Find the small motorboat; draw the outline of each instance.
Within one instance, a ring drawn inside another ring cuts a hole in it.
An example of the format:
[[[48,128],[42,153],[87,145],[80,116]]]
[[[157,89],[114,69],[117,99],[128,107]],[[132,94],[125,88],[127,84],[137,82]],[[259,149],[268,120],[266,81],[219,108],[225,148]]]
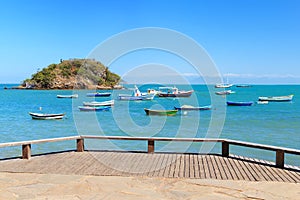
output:
[[[266,101],[258,101],[255,103],[260,104],[268,104],[270,102]]]
[[[159,89],[158,96],[161,97],[190,97],[194,91],[195,90],[183,91],[179,91],[177,87],[159,87]]]
[[[146,93],[146,94],[140,92],[137,86],[135,86],[133,95],[121,94],[118,96],[119,101],[120,100],[132,101],[149,100],[153,100],[156,94],[154,93],[148,93],[150,94]]]
[[[227,105],[230,106],[250,106],[255,102],[252,101],[246,102],[242,102],[238,101],[240,102],[231,101],[227,101]]]
[[[233,84],[225,83],[223,84],[217,84],[216,83],[215,88],[229,88],[233,86]]]
[[[39,113],[35,113],[29,112],[29,115],[33,118],[31,119],[45,120],[60,119],[62,119],[63,118],[65,114],[64,113],[54,114]]]
[[[178,107],[174,106],[174,109],[179,110],[209,110],[211,109],[211,105],[205,106],[196,107],[189,105],[184,105],[180,107]]]
[[[286,96],[275,96],[263,97],[259,97],[258,100],[261,101],[268,101],[281,102],[288,101],[292,101],[294,95],[288,95]]]
[[[104,93],[96,92],[94,93],[87,93],[86,96],[89,97],[108,97],[112,94],[111,93],[105,92],[106,93],[102,92]]]
[[[215,94],[220,95],[227,95],[235,93],[234,91],[230,90],[225,90],[223,91],[215,92]]]
[[[172,116],[177,115],[175,114],[179,111],[177,110],[155,110],[144,108],[145,111],[147,115],[152,115],[167,116]]]
[[[78,98],[78,94],[73,94],[71,95],[57,95],[57,98]]]
[[[102,106],[96,107],[84,106],[80,106],[78,107],[80,111],[107,111],[111,108],[108,106]]]
[[[105,106],[113,106],[114,104],[114,100],[108,100],[110,101],[96,102],[98,101],[87,102],[83,102],[83,105],[86,106],[92,107]]]

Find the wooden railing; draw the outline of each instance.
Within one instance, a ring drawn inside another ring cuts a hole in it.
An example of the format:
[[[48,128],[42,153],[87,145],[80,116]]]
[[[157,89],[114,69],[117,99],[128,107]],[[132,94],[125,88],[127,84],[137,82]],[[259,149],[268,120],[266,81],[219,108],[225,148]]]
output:
[[[155,141],[162,141],[185,142],[207,142],[222,143],[222,150],[221,155],[224,157],[229,157],[230,151],[230,145],[243,146],[252,148],[268,150],[276,152],[275,165],[280,168],[284,168],[284,158],[286,153],[289,154],[300,155],[300,150],[273,146],[246,142],[239,141],[233,140],[213,138],[176,138],[154,137],[139,137],[117,136],[105,136],[86,135],[78,136],[47,139],[28,141],[19,142],[5,143],[0,144],[0,148],[3,147],[22,146],[22,159],[30,159],[31,155],[31,145],[36,144],[51,142],[55,142],[71,140],[76,140],[76,148],[77,152],[82,152],[85,150],[84,145],[84,140],[87,139],[115,140],[131,140],[148,141],[148,153],[155,153]]]

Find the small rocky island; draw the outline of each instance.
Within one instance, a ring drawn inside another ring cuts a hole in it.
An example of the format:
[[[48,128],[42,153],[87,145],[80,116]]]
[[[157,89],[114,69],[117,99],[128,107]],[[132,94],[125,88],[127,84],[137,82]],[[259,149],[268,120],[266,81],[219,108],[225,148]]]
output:
[[[108,68],[101,63],[93,59],[71,59],[69,60],[63,60],[58,64],[52,64],[38,72],[32,75],[31,79],[27,79],[23,81],[22,85],[14,89],[47,89],[45,90],[57,89],[117,89],[120,81],[120,76],[116,74],[111,72]]]

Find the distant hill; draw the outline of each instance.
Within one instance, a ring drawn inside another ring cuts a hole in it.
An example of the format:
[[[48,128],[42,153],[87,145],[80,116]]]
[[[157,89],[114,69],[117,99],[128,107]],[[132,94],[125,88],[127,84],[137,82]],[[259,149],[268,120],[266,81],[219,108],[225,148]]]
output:
[[[110,89],[116,87],[120,80],[120,76],[116,74],[111,72],[108,68],[101,63],[97,61],[89,59],[71,59],[62,61],[58,64],[51,64],[47,67],[36,73],[32,75],[31,79],[27,79],[23,81],[21,88],[32,89]]]

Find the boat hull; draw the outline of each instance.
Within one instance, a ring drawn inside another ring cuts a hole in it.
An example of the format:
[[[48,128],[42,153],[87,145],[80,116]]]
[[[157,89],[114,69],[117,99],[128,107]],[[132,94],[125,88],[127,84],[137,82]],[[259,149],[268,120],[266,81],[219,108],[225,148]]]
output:
[[[292,101],[294,95],[290,95],[286,96],[281,96],[265,97],[259,97],[258,100],[261,101],[268,101],[279,102]]]
[[[86,106],[92,107],[103,106],[113,106],[114,104],[114,100],[109,100],[111,101],[96,102],[98,101],[88,102],[83,102],[83,105]]]
[[[177,110],[156,110],[146,109],[146,108],[144,109],[147,115],[151,115],[166,116],[172,116],[177,115],[175,114],[179,111]]]
[[[193,91],[193,90],[189,91],[182,91],[176,94],[172,93],[158,93],[158,96],[161,97],[190,97],[192,95]]]
[[[57,98],[78,98],[78,94],[73,94],[75,95],[57,95]]]
[[[85,95],[88,97],[108,97],[112,94],[110,93],[89,93]]]
[[[255,102],[237,102],[227,101],[227,105],[230,106],[250,106]]]
[[[54,120],[61,119],[63,118],[65,114],[64,113],[56,114],[51,114],[35,113],[31,113],[30,111],[29,115],[33,118],[31,119],[42,120]]]
[[[177,110],[184,110],[188,111],[197,110],[210,110],[211,108],[211,106],[207,106],[197,107],[185,107],[181,106],[183,107],[178,107],[174,106],[174,109]]]
[[[84,106],[80,106],[78,107],[80,111],[88,111],[86,112],[91,111],[108,111],[110,107],[106,106],[102,107],[94,107]]]

